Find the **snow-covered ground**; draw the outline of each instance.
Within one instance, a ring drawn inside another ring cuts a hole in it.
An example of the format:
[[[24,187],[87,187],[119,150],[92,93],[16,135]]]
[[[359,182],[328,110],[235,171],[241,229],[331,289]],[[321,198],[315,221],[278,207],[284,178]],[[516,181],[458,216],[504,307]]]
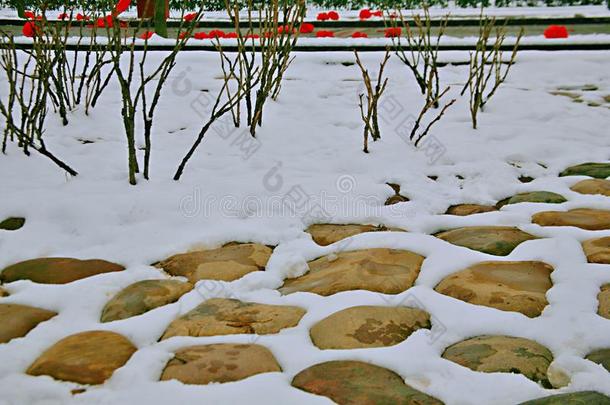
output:
[[[398,372],[408,384],[449,404],[513,404],[553,393],[594,390],[610,395],[610,372],[582,357],[594,349],[608,347],[610,322],[596,315],[598,288],[610,280],[608,265],[587,264],[579,241],[609,235],[610,231],[587,231],[574,228],[543,228],[530,223],[533,212],[584,207],[610,209],[610,197],[575,194],[568,188],[582,178],[556,176],[565,167],[586,161],[610,161],[610,110],[549,93],[561,87],[594,84],[599,90],[584,92],[586,100],[597,101],[610,94],[609,52],[522,52],[507,81],[479,118],[479,130],[471,129],[467,97],[458,97],[467,74],[467,67],[448,65],[440,70],[442,81],[458,101],[432,131],[426,147],[417,149],[400,135],[423,103],[410,72],[394,57],[386,68],[391,81],[381,104],[382,140],[370,144],[371,154],[364,154],[357,98],[362,85],[358,67],[341,64],[355,59],[351,53],[299,53],[288,71],[278,102],[270,102],[255,143],[249,143],[244,129],[229,130],[220,123],[206,138],[178,183],[170,178],[201,127],[209,95],[220,86],[217,54],[190,52],[181,55],[158,108],[154,128],[151,182],[140,178],[137,186],[128,186],[125,143],[120,116],[120,98],[118,86],[112,85],[88,118],[81,110],[74,111],[66,128],[51,114],[46,135],[48,147],[80,172],[77,178],[69,178],[44,157],[26,157],[12,145],[0,161],[0,217],[24,216],[27,226],[16,232],[0,232],[0,268],[25,259],[50,256],[105,259],[126,265],[127,271],[100,275],[64,285],[43,285],[21,280],[4,286],[11,294],[2,303],[19,303],[53,310],[60,314],[35,328],[24,338],[0,345],[0,404],[102,403],[106,404],[233,403],[331,403],[327,400],[290,387],[292,376],[311,365],[331,359],[364,360]],[[273,352],[284,372],[258,375],[239,382],[199,386],[157,380],[174,349],[193,344],[253,341],[250,335],[197,338],[178,337],[157,342],[169,322],[214,295],[264,303],[298,305],[308,311],[298,326],[255,340]],[[134,281],[164,277],[149,264],[188,249],[218,246],[229,241],[253,241],[277,246],[265,272],[254,272],[234,282],[202,282],[178,302],[123,321],[99,324],[100,312],[109,298]],[[327,297],[301,292],[282,297],[277,290],[285,278],[303,273],[307,261],[340,248],[349,250],[367,247],[405,248],[427,257],[415,286],[396,297],[365,291],[344,292]],[[539,318],[464,303],[434,292],[433,287],[445,276],[483,260],[541,260],[554,266],[553,287],[547,294],[549,304]],[[356,305],[397,305],[415,298],[438,322],[432,338],[421,329],[396,347],[323,352],[311,344],[308,331],[313,324],[337,310]],[[132,341],[140,350],[103,385],[73,397],[69,391],[77,385],[23,374],[25,369],[49,346],[67,335],[92,329],[117,331]],[[550,392],[519,374],[476,373],[439,357],[446,346],[478,334],[502,334],[532,338],[553,351],[555,367],[570,376],[570,386]],[[513,225],[542,238],[522,244],[504,259],[448,244],[430,235],[437,230],[470,225]],[[357,235],[345,243],[320,248],[304,230],[314,219],[307,207],[292,212],[280,203],[296,189],[303,191],[314,205],[323,207],[331,223],[378,223],[408,229],[408,233],[376,233]],[[442,216],[449,205],[460,203],[490,204],[521,191],[553,190],[569,199],[562,205],[522,204],[506,206],[501,211],[466,217]],[[387,207],[382,204],[393,193],[385,182],[399,183],[410,202]],[[368,53],[361,56],[373,75],[382,54]],[[444,52],[441,61],[466,61],[466,52]],[[519,175],[535,177],[534,182],[522,184]]]
[[[383,37],[383,29],[379,37],[369,38],[335,37],[331,38],[303,37],[297,38],[297,45],[304,47],[317,47],[323,52],[325,48],[334,47],[368,47],[393,46],[397,44],[396,40]],[[583,35],[571,35],[567,38],[546,38],[542,35],[523,36],[520,41],[520,45],[552,46],[571,45],[610,44],[610,34],[587,34]],[[479,39],[477,36],[457,37],[444,35],[438,43],[442,46],[447,47],[468,46],[474,49]],[[192,38],[185,47],[214,46],[219,42],[223,47],[236,47],[239,41],[229,38],[218,39],[198,39]],[[173,47],[176,43],[176,38],[164,38],[155,34],[147,40],[148,45]],[[507,36],[503,41],[503,46],[514,46],[517,36]],[[22,36],[14,39],[17,44],[32,44],[32,39]],[[83,39],[75,36],[68,39],[67,43],[72,45],[83,44]],[[100,35],[97,39],[97,44],[107,44],[107,38]],[[144,45],[146,41],[143,39],[136,38],[135,42],[139,45]],[[404,38],[401,43],[406,46]],[[253,40],[256,45],[258,40]]]

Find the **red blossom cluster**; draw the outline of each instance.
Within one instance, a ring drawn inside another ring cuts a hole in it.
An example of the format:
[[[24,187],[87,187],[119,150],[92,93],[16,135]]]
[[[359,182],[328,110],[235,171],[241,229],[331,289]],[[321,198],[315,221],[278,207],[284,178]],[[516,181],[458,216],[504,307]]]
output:
[[[360,10],[359,15],[360,20],[366,20],[372,17],[382,17],[384,12],[380,11],[382,10],[372,11],[368,9],[364,9]]]
[[[227,35],[224,31],[220,30],[212,30],[207,34],[208,36],[208,38],[226,38],[226,34]],[[206,34],[202,32],[201,34]]]
[[[221,30],[212,30],[207,33],[202,31],[194,33],[192,36],[194,39],[201,40],[206,39],[227,38],[237,38],[238,36],[236,32],[225,32]],[[183,32],[179,34],[179,39],[183,39],[186,38],[187,32]],[[258,38],[258,35],[252,36],[254,35],[246,35],[245,38]]]
[[[97,18],[94,24],[87,25],[88,28],[112,28],[114,25],[114,18],[126,11],[131,5],[131,0],[119,0],[113,9],[112,13],[106,16]],[[25,23],[22,29],[23,36],[32,37],[41,29],[33,20],[42,20],[42,16],[37,16],[31,11],[25,11],[25,18],[29,20]],[[214,30],[209,33],[200,32],[193,35],[196,39],[219,38],[237,38],[237,34],[233,32],[231,33],[225,33],[219,30]],[[197,18],[198,13],[194,12],[183,16],[183,21],[190,22]],[[72,19],[72,13],[62,12],[56,17],[60,20],[65,20]],[[138,37],[142,39],[149,39],[154,35],[154,31],[147,31]],[[90,17],[79,13],[74,17],[78,21],[89,21]],[[120,21],[120,27],[128,27],[127,22]],[[178,35],[182,40],[186,35],[186,31]],[[248,35],[247,38],[258,38],[258,35]],[[280,26],[280,34],[285,28]]]
[[[198,13],[194,12],[193,13],[189,13],[185,15],[184,14],[183,20],[187,22],[191,22],[192,21],[197,17]]]
[[[32,37],[40,32],[40,26],[35,22],[42,20],[42,16],[37,16],[31,11],[24,11],[24,15],[26,19],[30,20],[25,23],[22,28],[22,34],[27,37]]]
[[[24,14],[25,18],[31,20],[39,20],[43,17],[39,16],[36,16],[34,12],[30,11],[25,11]]]
[[[22,34],[27,37],[33,37],[40,32],[40,27],[33,21],[28,21],[23,25],[22,30]]]
[[[114,24],[114,18],[128,9],[131,4],[131,0],[119,0],[113,10],[111,15],[100,17],[95,20],[95,26],[99,28],[111,28]],[[40,28],[34,20],[41,20],[42,16],[36,16],[32,11],[26,11],[25,15],[28,20],[24,25],[22,31],[25,36],[31,37],[35,35]],[[208,32],[197,32],[192,35],[197,40],[220,38],[238,38],[237,32],[225,32],[221,30],[212,30]],[[367,9],[362,9],[359,14],[360,20],[365,20],[372,17],[383,17],[383,11],[374,11]],[[317,19],[321,21],[332,20],[339,20],[339,15],[335,10],[318,14]],[[313,23],[304,22],[299,27],[299,33],[307,34],[314,33],[315,27]],[[385,37],[393,37],[400,36],[401,32],[401,28],[385,28]],[[315,37],[320,38],[330,38],[334,37],[334,31],[320,30],[315,32]],[[290,26],[279,26],[277,34],[290,33],[296,33],[296,29]],[[141,39],[147,40],[153,37],[155,31],[146,31],[138,37]],[[356,31],[351,34],[351,38],[368,38],[366,32]],[[190,13],[183,16],[184,21],[190,22],[197,18],[198,13]],[[88,21],[90,18],[78,12],[75,18],[78,21]],[[58,15],[58,19],[63,20],[72,18],[71,14],[65,12]],[[247,34],[244,38],[251,39],[257,39],[261,37],[256,34]],[[547,37],[547,31],[552,30],[551,35],[557,35],[552,29],[557,26],[552,26],[544,32]],[[265,32],[264,37],[269,38],[275,35],[275,33],[269,32]],[[179,34],[179,39],[184,39],[188,33],[183,32]],[[120,21],[121,27],[127,27],[127,22]],[[94,25],[88,25],[88,27],[93,27]]]
[[[112,28],[114,25],[113,15],[108,15],[104,17],[97,18],[95,25],[99,28]]]
[[[387,38],[398,37],[401,35],[401,31],[402,31],[400,27],[389,27],[391,28],[386,28],[384,32],[384,36]]]
[[[279,26],[278,29],[278,34],[288,33],[295,34],[296,32],[296,31],[293,27],[285,25],[283,26]]]
[[[339,20],[339,14],[335,11],[331,11],[327,12],[322,12],[317,15],[317,20],[322,21],[332,20],[335,21]]]
[[[567,28],[564,26],[554,25],[550,25],[549,27],[545,29],[544,34],[545,38],[549,39],[562,38],[568,38],[569,34]]]
[[[152,31],[147,31],[145,32],[139,36],[140,39],[147,40],[151,38],[154,34],[156,32]]]
[[[320,30],[316,32],[316,36],[317,38],[321,38],[334,37],[334,33],[335,32],[331,31]]]
[[[113,13],[114,16],[117,16],[125,11],[129,8],[131,4],[131,0],[119,0],[117,4],[114,8]]]
[[[106,16],[97,18],[95,24],[91,24],[86,27],[91,28],[95,26],[99,28],[112,28],[114,25],[114,18],[128,9],[131,5],[131,0],[119,0],[111,14]],[[23,35],[27,37],[33,37],[36,33],[40,31],[40,27],[33,21],[38,20],[42,20],[43,16],[37,16],[31,11],[26,11],[24,15],[26,19],[31,20],[26,22],[22,28]],[[89,17],[79,13],[75,16],[77,21],[89,21]],[[71,18],[70,14],[64,12],[58,15],[58,19],[63,20]],[[120,24],[121,27],[126,27],[129,25],[125,22],[121,21]],[[148,38],[153,35],[151,33]],[[142,35],[149,35],[146,33]]]
[[[302,23],[299,29],[299,32],[304,34],[311,33],[313,32],[315,28],[313,24],[305,22],[303,23]]]
[[[91,18],[80,13],[78,13],[75,18],[78,21],[89,21],[90,19]],[[60,20],[72,19],[71,18],[71,14],[64,12],[60,14],[59,14],[57,18]]]

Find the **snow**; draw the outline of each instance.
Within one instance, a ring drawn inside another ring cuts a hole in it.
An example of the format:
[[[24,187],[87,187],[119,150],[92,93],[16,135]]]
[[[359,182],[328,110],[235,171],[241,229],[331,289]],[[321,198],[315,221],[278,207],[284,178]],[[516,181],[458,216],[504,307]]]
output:
[[[300,37],[297,41],[297,47],[315,47],[321,50],[331,47],[357,47],[365,51],[367,47],[394,46],[397,42],[389,38],[382,37],[376,38],[328,38]],[[558,38],[548,39],[541,35],[523,36],[520,41],[520,45],[537,46],[588,45],[602,44],[610,46],[610,34],[589,34],[585,35],[572,35],[567,38]],[[206,39],[200,40],[193,38],[186,43],[187,51],[189,47],[207,46],[211,47],[219,44],[225,47],[235,47],[239,44],[236,39],[227,38],[215,39]],[[443,36],[439,42],[441,46],[448,47],[468,46],[474,49],[479,38],[474,36],[459,38],[460,37]],[[164,38],[154,34],[148,41],[148,45],[173,47],[176,43],[176,38]],[[33,39],[25,37],[15,37],[15,44],[31,44]],[[82,45],[83,40],[75,36],[67,39],[67,44],[76,45]],[[516,40],[516,36],[507,36],[503,42],[503,46],[513,46]],[[106,44],[108,39],[104,36],[99,36],[96,40],[98,44]],[[136,38],[135,43],[142,46],[147,42],[142,39]],[[407,42],[403,37],[401,44],[406,48]],[[258,44],[258,39],[253,39],[251,43]]]
[[[603,17],[610,16],[610,9],[605,5],[587,5],[585,6],[567,6],[547,7],[543,6],[533,7],[486,7],[484,11],[485,15],[503,17],[531,17],[542,18],[583,16],[588,17]],[[442,17],[449,13],[454,17],[477,18],[480,14],[481,8],[459,7],[449,0],[449,7],[432,6],[429,13],[434,17]],[[205,11],[204,16],[204,21],[223,21],[229,19],[225,11]],[[359,10],[348,10],[336,9],[340,14],[341,20],[359,20]],[[307,11],[305,19],[315,21],[318,13],[330,10],[310,6]],[[0,18],[19,18],[14,8],[0,8]],[[136,17],[136,10],[132,7],[121,15],[127,18]],[[169,15],[173,18],[181,18],[181,11],[171,10]],[[403,14],[408,15],[412,13],[421,13],[422,9],[412,9],[410,10],[403,10]],[[248,14],[244,12],[239,15],[245,18]],[[381,20],[377,17],[373,17],[369,20]],[[74,9],[75,14],[82,10]]]
[[[598,6],[591,5],[587,6],[531,7],[485,7],[484,14],[489,16],[506,17],[523,17],[534,18],[573,17],[577,15],[587,17],[604,17],[610,15],[610,11],[605,4]],[[455,18],[478,18],[481,12],[481,8],[463,7],[456,6],[453,2],[447,2],[451,5],[447,7],[433,6],[429,8],[431,17],[443,17],[448,14]],[[337,9],[340,15],[340,19],[347,21],[359,20],[359,10],[347,10]],[[322,8],[308,7],[305,20],[315,21],[319,12],[329,11],[329,9]],[[204,12],[204,19],[215,20],[227,20],[226,13],[220,11],[218,12]],[[417,9],[401,10],[405,17],[411,14],[421,14],[424,9]],[[369,21],[382,20],[382,18],[376,17],[371,17]],[[173,16],[179,18],[181,14],[176,12]]]
[[[587,231],[574,228],[543,228],[530,222],[532,213],[583,207],[610,209],[610,198],[573,193],[569,187],[583,178],[557,176],[567,165],[610,159],[610,109],[571,102],[569,98],[548,94],[559,87],[595,84],[600,90],[586,93],[591,98],[610,94],[609,54],[605,52],[522,52],[506,83],[479,117],[479,130],[471,130],[467,98],[458,96],[467,74],[467,67],[448,65],[440,70],[442,83],[452,87],[448,97],[459,99],[429,135],[444,151],[440,156],[415,148],[399,136],[405,120],[418,113],[422,101],[410,72],[394,56],[385,70],[391,79],[381,107],[382,140],[369,144],[371,154],[364,154],[357,99],[361,77],[357,67],[340,64],[355,59],[351,53],[298,53],[287,73],[279,100],[269,104],[255,143],[244,149],[244,128],[229,133],[221,123],[208,135],[178,183],[171,176],[202,125],[206,95],[221,87],[216,54],[190,51],[181,55],[155,115],[151,182],[139,177],[137,186],[128,185],[125,141],[120,118],[120,90],[114,82],[89,117],[80,109],[73,112],[66,128],[51,114],[46,135],[47,147],[79,171],[79,177],[69,178],[42,156],[25,157],[13,144],[0,160],[0,217],[26,216],[26,226],[17,232],[0,232],[0,268],[25,259],[48,256],[107,259],[127,266],[126,272],[104,274],[64,285],[42,285],[20,280],[3,286],[12,294],[1,302],[33,305],[60,313],[25,336],[0,346],[0,404],[101,404],[205,402],[214,403],[331,403],[327,400],[290,387],[291,378],[306,367],[328,360],[347,359],[366,361],[396,371],[410,385],[450,404],[512,404],[550,394],[594,389],[610,396],[610,372],[582,357],[592,350],[609,346],[610,322],[596,315],[598,287],[610,281],[607,265],[587,264],[579,242],[595,237],[610,236],[610,231]],[[165,277],[149,264],[189,249],[213,247],[235,240],[277,245],[265,272],[255,272],[231,283],[204,281],[175,303],[126,320],[102,324],[98,320],[104,304],[121,289],[136,281]],[[282,296],[276,290],[286,278],[304,273],[307,261],[332,252],[375,247],[407,249],[427,257],[415,286],[396,296],[355,290],[324,297],[305,292]],[[477,262],[491,260],[542,260],[554,266],[553,287],[547,293],[549,304],[539,318],[464,303],[432,291],[443,277]],[[72,397],[69,391],[79,385],[24,375],[24,370],[48,347],[65,336],[92,329],[113,330],[129,338],[140,350],[104,384]],[[311,344],[308,331],[313,324],[339,309],[367,305],[418,305],[433,315],[433,330],[418,330],[405,341],[389,348],[321,351]],[[272,336],[175,337],[158,343],[160,335],[171,321],[210,297],[231,297],[263,303],[301,306],[308,311],[299,325]],[[519,374],[477,373],[440,358],[445,347],[478,334],[506,334],[534,339],[549,348],[555,356],[553,367],[571,376],[570,386],[549,392]],[[162,369],[174,350],[188,345],[220,342],[255,342],[270,348],[284,372],[261,374],[235,383],[189,386],[174,381],[157,382]],[[500,258],[451,245],[430,235],[442,229],[477,225],[511,225],[542,238],[521,244],[509,256]],[[408,229],[407,233],[383,232],[359,235],[327,247],[317,246],[303,230],[315,220],[307,208],[292,210],[281,204],[297,187],[329,213],[327,221],[338,223],[378,223]],[[569,200],[562,205],[517,203],[499,211],[464,218],[440,215],[455,203],[493,203],[521,191],[557,191]],[[392,193],[386,182],[399,183],[410,202],[389,207],[382,204]],[[372,52],[360,56],[374,77],[382,53]],[[441,61],[466,61],[467,52],[442,52]],[[529,184],[518,182],[520,174],[537,178]],[[83,146],[79,139],[95,141]]]

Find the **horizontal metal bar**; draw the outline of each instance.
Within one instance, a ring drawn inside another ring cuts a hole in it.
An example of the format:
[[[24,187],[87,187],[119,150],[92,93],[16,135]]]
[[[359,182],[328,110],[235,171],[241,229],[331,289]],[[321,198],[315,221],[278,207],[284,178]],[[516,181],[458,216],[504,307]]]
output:
[[[610,24],[610,17],[500,17],[496,18],[496,25],[506,24],[510,26],[551,25],[605,25]],[[363,21],[354,20],[350,21],[307,21],[315,24],[319,28],[339,29],[342,28],[374,28],[385,27],[385,22],[381,20],[365,20]],[[446,24],[451,27],[467,27],[478,26],[481,21],[477,18],[450,18]],[[230,21],[207,21],[203,20],[196,26],[199,28],[234,28],[234,22]],[[19,26],[23,24],[23,20],[9,19],[0,19],[0,26]],[[177,28],[181,26],[181,21],[169,20],[167,24],[171,28]],[[440,26],[442,19],[431,19],[431,26]],[[129,20],[129,26],[136,27],[141,23],[137,20]],[[53,20],[48,22],[65,24],[65,21]],[[248,24],[242,21],[241,28],[244,29],[248,28]],[[258,21],[251,22],[256,29],[259,26]],[[73,27],[78,27],[80,22],[72,21]],[[412,22],[412,19],[405,18],[405,22]]]
[[[589,51],[610,50],[610,43],[563,43],[561,44],[520,44],[519,51]],[[383,51],[393,46],[375,45],[336,45],[326,46],[304,45],[296,45],[292,50],[296,52],[352,52],[355,50],[359,52],[374,52]],[[475,50],[474,45],[442,45],[438,47],[440,51],[468,51]],[[182,51],[198,51],[217,52],[215,45],[187,45]],[[161,45],[147,44],[148,51],[169,51],[174,48],[170,45]],[[68,44],[65,49],[72,51],[76,50],[85,51],[89,48],[87,45]],[[224,52],[237,52],[237,46],[222,46]],[[32,49],[32,44],[16,44],[16,49]],[[504,45],[500,48],[504,51],[512,51],[513,45]],[[135,44],[134,49],[138,51],[144,50],[144,46],[140,44]],[[7,44],[0,44],[0,48],[6,48]],[[127,50],[131,47],[125,46],[124,49]]]

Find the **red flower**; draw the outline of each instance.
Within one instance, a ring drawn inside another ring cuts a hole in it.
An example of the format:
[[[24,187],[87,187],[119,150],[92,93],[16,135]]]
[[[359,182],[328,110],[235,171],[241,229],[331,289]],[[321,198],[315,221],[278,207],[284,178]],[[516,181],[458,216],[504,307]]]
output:
[[[80,13],[78,13],[76,17],[76,20],[79,21],[88,21],[90,18],[87,16],[85,16]]]
[[[226,33],[221,30],[211,30],[208,35],[210,39],[211,38],[226,38]]]
[[[288,33],[292,33],[293,34],[296,32],[294,28],[293,28],[289,26],[285,25],[283,26],[279,26],[278,29],[278,34]]]
[[[257,34],[248,34],[244,37],[247,39],[258,39],[261,37]]]
[[[368,35],[364,32],[356,31],[350,36],[353,38],[368,38]]]
[[[27,37],[32,38],[36,32],[36,26],[33,22],[29,21],[24,24],[23,23],[23,28],[21,28],[21,32]]]
[[[115,16],[120,14],[127,10],[130,6],[131,4],[131,0],[119,0],[117,4],[114,9],[114,14]]]
[[[97,18],[96,22],[96,26],[99,28],[112,28],[114,25],[113,15],[108,15],[104,17]],[[123,22],[121,22],[120,24],[122,28],[123,26]]]
[[[361,9],[359,13],[359,17],[361,20],[365,20],[370,18],[374,15],[373,14],[369,9]]]
[[[183,39],[187,38],[188,32],[181,32],[178,36],[179,39]]]
[[[183,19],[187,22],[191,22],[192,21],[197,17],[198,13],[194,12],[192,13],[191,13],[184,15]]]
[[[316,37],[319,38],[334,37],[334,33],[333,31],[329,31],[321,30],[316,32]]]
[[[321,21],[325,21],[329,19],[330,18],[328,14],[323,12],[317,15],[317,20]]]
[[[196,32],[198,33],[194,33],[193,37],[196,39],[200,40],[203,39],[208,39],[212,36],[209,35],[204,32]]]
[[[225,34],[224,38],[238,38],[238,36],[236,32],[230,32]]]
[[[302,23],[299,29],[299,32],[304,34],[311,33],[313,32],[315,28],[313,24],[304,22],[305,23]]]
[[[376,10],[378,11],[374,11],[373,10],[372,15],[378,17],[383,17],[383,11],[381,10]]]
[[[154,35],[154,31],[147,31],[145,32],[139,36],[139,38],[145,40],[149,39]]]
[[[64,13],[59,14],[57,18],[60,20],[64,20],[69,18],[70,17],[69,14],[64,12]]]
[[[23,25],[22,30],[23,35],[27,37],[34,37],[40,30],[40,29],[36,24],[35,22],[29,21]]]
[[[545,28],[544,34],[545,38],[549,39],[558,38],[568,38],[569,34],[567,29],[565,26],[551,25],[546,29]]]
[[[399,27],[393,27],[389,28],[386,28],[385,31],[385,37],[389,38],[392,37],[397,37],[401,35],[401,28]]]
[[[335,11],[331,11],[329,12],[328,13],[328,17],[332,20],[337,21],[335,20],[339,20],[339,14]]]
[[[25,11],[24,13],[24,17],[27,19],[35,19],[36,17],[36,15],[31,11]]]

